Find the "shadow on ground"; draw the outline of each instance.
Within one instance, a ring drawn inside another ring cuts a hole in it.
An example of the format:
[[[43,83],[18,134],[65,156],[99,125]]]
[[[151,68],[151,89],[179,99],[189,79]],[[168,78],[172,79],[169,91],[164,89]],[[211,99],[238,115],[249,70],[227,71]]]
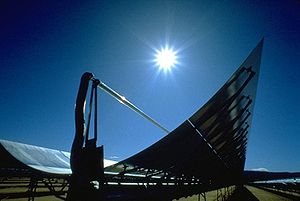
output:
[[[230,197],[228,197],[227,201],[259,201],[247,188],[243,187],[237,187],[233,193]]]

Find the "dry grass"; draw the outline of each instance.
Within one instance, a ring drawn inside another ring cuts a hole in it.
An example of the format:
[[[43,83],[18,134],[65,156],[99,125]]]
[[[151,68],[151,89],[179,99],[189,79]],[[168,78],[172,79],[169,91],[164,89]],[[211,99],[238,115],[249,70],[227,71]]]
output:
[[[236,189],[235,187],[225,188],[213,191],[205,192],[206,200],[209,201],[223,200],[232,201],[244,200],[265,201],[270,201],[268,200],[277,201],[282,200],[284,201],[295,200],[282,196],[260,189],[250,186],[245,187],[247,188]],[[7,179],[3,177],[0,181],[0,200],[27,201],[29,196],[28,187],[30,183],[30,178],[11,178]],[[62,200],[54,196],[49,190],[45,184],[45,182],[39,181],[38,183],[38,187],[36,190],[38,197],[35,197],[35,201],[60,201]],[[178,201],[203,201],[204,199],[203,195],[196,195],[185,198],[178,199]],[[62,180],[53,180],[53,185],[55,186],[55,190],[59,191],[61,188]],[[67,189],[64,189],[63,196],[64,198],[66,195]]]
[[[1,178],[0,185],[0,200],[5,200],[24,201],[28,201],[28,197],[30,196],[30,192],[28,191],[30,183],[30,179],[28,178],[21,178],[15,177],[13,178]],[[36,193],[37,197],[35,197],[35,200],[40,201],[57,201],[62,200],[52,195],[52,194],[44,182],[40,181],[37,184]],[[58,191],[61,189],[60,185],[61,187],[63,181],[61,180],[52,180],[52,184],[55,190]],[[47,182],[49,181],[44,181]]]

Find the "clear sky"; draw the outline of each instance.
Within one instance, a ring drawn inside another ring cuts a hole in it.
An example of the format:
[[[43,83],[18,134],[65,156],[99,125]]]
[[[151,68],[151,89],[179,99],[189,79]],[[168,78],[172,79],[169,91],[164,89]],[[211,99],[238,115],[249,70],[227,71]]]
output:
[[[188,118],[210,98],[225,82],[261,39],[265,38],[255,109],[247,152],[246,169],[265,168],[271,171],[300,171],[300,78],[300,1],[118,1],[7,1],[0,2],[0,138],[62,150],[69,151],[74,136],[74,106],[81,75],[86,71],[94,72],[95,76],[120,93],[171,131]],[[105,144],[105,158],[123,159],[147,147],[164,136],[163,132],[101,91],[99,98],[99,144]],[[153,61],[156,48],[160,48],[166,44],[178,51],[179,64],[168,74],[158,70]]]

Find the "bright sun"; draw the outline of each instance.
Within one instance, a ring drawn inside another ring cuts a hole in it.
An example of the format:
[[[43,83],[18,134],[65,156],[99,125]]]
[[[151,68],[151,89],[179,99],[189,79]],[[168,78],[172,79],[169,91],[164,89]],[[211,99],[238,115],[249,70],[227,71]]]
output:
[[[175,52],[171,49],[169,49],[166,45],[166,47],[156,51],[155,60],[156,64],[160,67],[159,68],[165,71],[171,70],[171,68],[175,66],[177,63],[177,57],[176,52]]]

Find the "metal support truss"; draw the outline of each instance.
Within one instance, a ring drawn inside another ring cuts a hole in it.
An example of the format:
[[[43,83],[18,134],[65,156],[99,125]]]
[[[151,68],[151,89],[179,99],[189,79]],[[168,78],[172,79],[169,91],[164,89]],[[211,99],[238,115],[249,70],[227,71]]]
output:
[[[29,192],[28,201],[34,201],[35,196],[38,183],[38,179],[34,177],[31,177],[30,180],[28,187],[28,192],[27,190],[28,194]]]
[[[62,200],[66,200],[65,196],[67,192],[66,188],[68,185],[68,184],[67,180],[63,179],[53,178],[47,178],[31,177],[28,186],[27,193],[28,197],[28,201],[34,201],[36,196],[41,195],[53,195],[58,198]],[[48,192],[37,192],[37,189],[42,188],[44,187],[48,187],[46,188],[50,191]],[[40,182],[43,184],[45,185],[43,186],[39,185],[39,181]]]
[[[65,195],[67,192],[66,187],[68,186],[68,182],[66,180],[62,180],[62,183],[58,183],[60,182],[56,179],[43,179],[43,182],[45,185],[50,191],[56,197],[63,200],[66,200],[65,196],[62,195]],[[57,185],[54,185],[55,184]]]
[[[206,192],[202,192],[204,193],[199,193],[198,196],[198,201],[201,201],[201,195],[203,197],[204,201],[206,201]]]

